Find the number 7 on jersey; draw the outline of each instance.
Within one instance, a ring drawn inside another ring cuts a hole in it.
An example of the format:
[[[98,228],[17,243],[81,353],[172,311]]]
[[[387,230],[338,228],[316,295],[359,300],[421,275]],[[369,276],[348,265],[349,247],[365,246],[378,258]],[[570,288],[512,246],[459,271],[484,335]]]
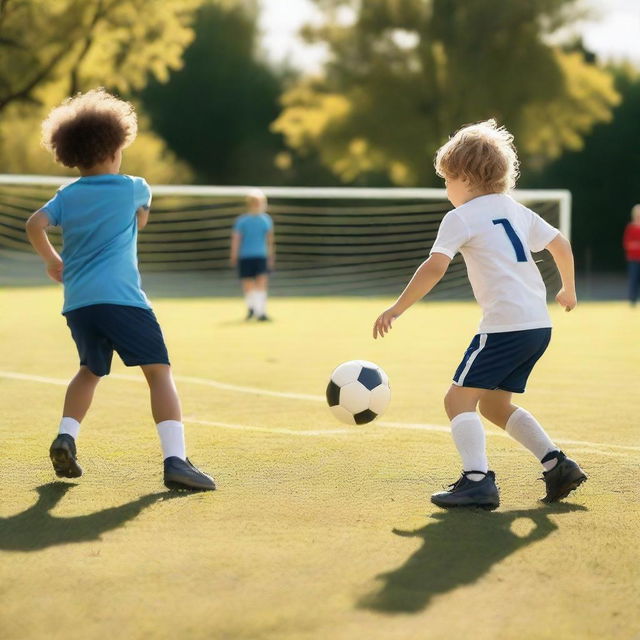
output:
[[[492,220],[494,225],[502,225],[510,242],[515,250],[516,257],[518,262],[527,262],[527,256],[523,245],[515,230],[509,220],[505,218],[499,219]]]

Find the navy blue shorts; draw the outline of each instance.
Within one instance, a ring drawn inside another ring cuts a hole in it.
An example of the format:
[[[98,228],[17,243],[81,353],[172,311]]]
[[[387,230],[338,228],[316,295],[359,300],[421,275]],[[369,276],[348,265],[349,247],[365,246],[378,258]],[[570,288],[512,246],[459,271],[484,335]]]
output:
[[[260,275],[267,274],[269,273],[267,262],[267,258],[263,257],[250,257],[248,258],[241,258],[238,262],[238,271],[240,279],[249,278],[254,278]]]
[[[545,351],[551,339],[551,328],[536,329],[506,332],[477,334],[472,340],[453,378],[454,385],[494,390],[499,389],[516,393],[524,393],[527,380],[535,364]]]
[[[169,364],[168,355],[161,329],[152,310],[138,307],[109,304],[96,304],[72,310],[64,314],[77,348],[81,365],[87,366],[96,376],[104,376],[110,372],[114,349],[118,354],[126,366],[133,366],[151,364]]]

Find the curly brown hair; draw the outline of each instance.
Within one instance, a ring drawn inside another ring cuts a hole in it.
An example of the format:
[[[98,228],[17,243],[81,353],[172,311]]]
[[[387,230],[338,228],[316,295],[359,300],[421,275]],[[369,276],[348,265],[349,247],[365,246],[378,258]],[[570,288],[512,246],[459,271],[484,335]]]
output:
[[[57,161],[66,167],[88,169],[110,158],[120,149],[124,149],[133,142],[137,134],[137,117],[133,106],[109,93],[101,87],[67,99],[60,105],[52,110],[42,124],[42,145],[53,153]]]
[[[495,193],[502,193],[513,189],[519,175],[519,164],[512,134],[503,127],[499,127],[494,118],[462,127],[437,151],[434,163],[437,175],[444,178],[463,178],[472,186],[486,192]]]

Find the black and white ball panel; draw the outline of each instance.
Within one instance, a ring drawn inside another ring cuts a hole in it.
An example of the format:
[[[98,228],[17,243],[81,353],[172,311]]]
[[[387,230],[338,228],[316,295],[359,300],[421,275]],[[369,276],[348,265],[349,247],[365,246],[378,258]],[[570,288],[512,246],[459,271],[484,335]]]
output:
[[[326,392],[327,401],[332,412],[340,420],[349,424],[365,424],[373,420],[386,409],[390,399],[390,391],[388,378],[384,371],[372,362],[361,360],[356,360],[344,363],[335,369],[331,376]]]

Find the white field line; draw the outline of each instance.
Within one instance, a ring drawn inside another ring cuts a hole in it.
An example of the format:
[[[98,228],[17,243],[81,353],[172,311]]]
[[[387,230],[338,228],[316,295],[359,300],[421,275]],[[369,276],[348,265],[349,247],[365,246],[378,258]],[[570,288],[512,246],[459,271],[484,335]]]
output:
[[[255,431],[270,433],[274,433],[301,436],[331,436],[337,434],[352,434],[355,429],[340,429],[306,430],[295,430],[283,428],[257,427],[259,426],[234,424],[222,422],[205,420],[189,417],[185,417],[184,421],[188,423],[192,423],[229,429]]]
[[[361,432],[366,429],[356,428],[325,430],[297,430],[282,428],[263,427],[202,420],[195,418],[184,418],[188,422],[238,430],[246,430],[304,436],[319,436]],[[273,391],[252,387],[239,386],[215,381],[215,380],[184,376],[175,376],[176,381],[195,384],[199,384],[236,392],[288,398],[321,401],[325,401],[324,396]],[[450,433],[450,428],[446,426],[424,423],[413,423],[377,421],[375,427],[418,430],[446,433]],[[69,379],[53,378],[15,372],[0,371],[0,378],[13,379],[64,386],[68,385]],[[640,446],[619,445],[611,443],[602,443],[569,439],[554,438],[556,443],[598,448],[640,451]],[[110,374],[110,377],[122,380],[137,382],[144,382],[144,377],[125,374]],[[486,431],[488,436],[509,437],[504,431]]]

